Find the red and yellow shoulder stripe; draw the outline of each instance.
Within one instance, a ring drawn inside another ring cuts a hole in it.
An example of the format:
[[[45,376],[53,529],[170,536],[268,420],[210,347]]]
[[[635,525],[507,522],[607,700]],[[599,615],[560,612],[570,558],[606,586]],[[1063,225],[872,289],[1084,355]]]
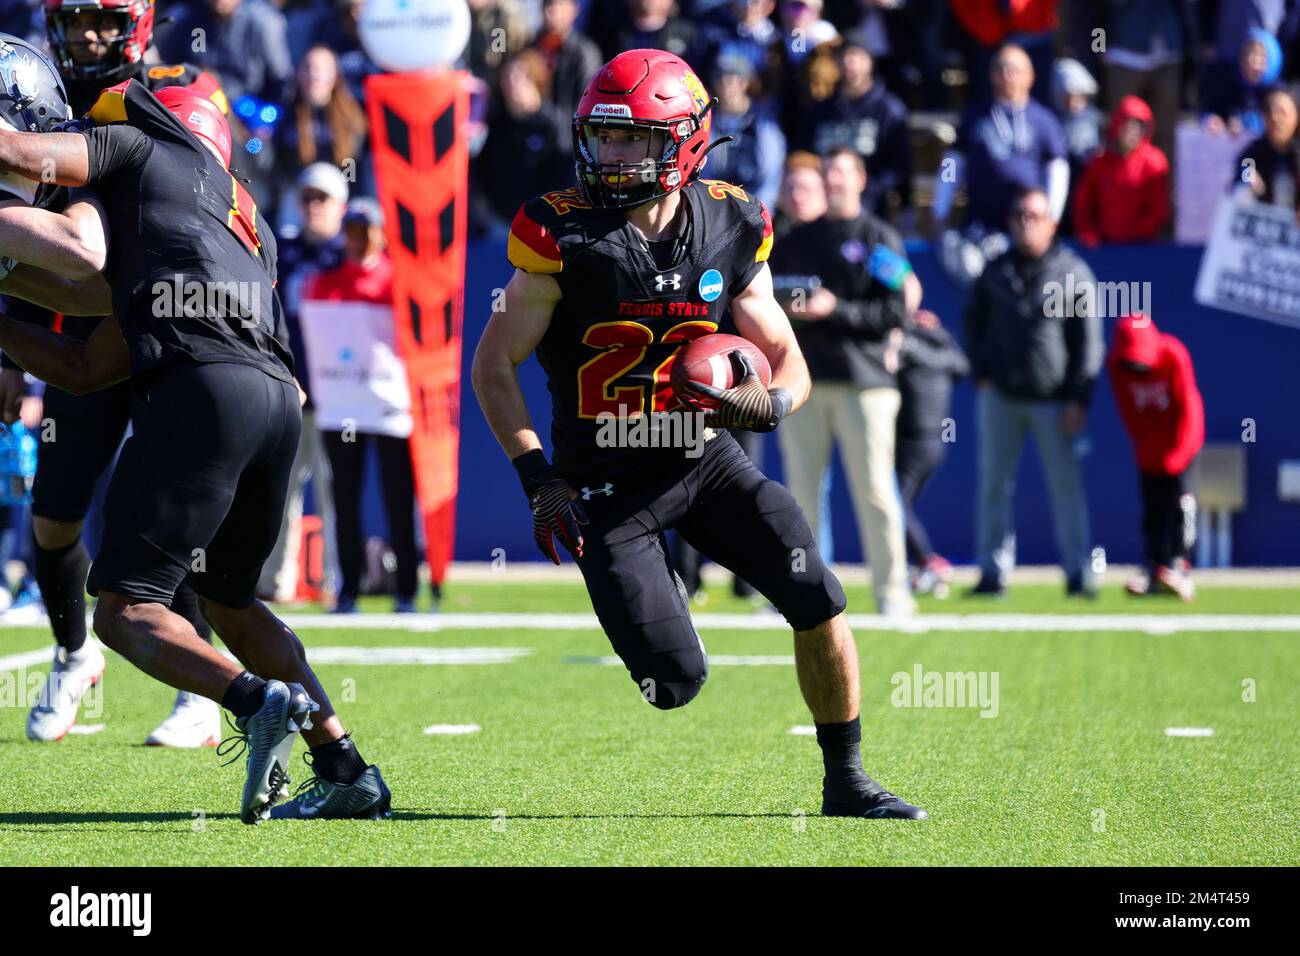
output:
[[[116,85],[103,89],[86,115],[97,124],[121,123],[127,120],[125,97],[132,80],[127,80]]]
[[[525,207],[521,206],[512,223],[509,236],[507,254],[511,264],[525,272],[549,274],[561,272],[563,268],[562,252],[552,232],[529,216]]]
[[[760,203],[763,225],[762,237],[755,256],[755,262],[763,262],[768,259],[773,243],[773,226],[771,218],[766,206]]]

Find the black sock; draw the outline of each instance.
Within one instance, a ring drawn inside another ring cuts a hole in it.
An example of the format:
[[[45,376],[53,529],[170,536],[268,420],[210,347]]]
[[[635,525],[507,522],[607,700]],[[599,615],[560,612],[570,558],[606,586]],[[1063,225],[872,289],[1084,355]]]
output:
[[[86,611],[86,581],[91,558],[79,537],[73,544],[57,549],[43,549],[38,544],[34,546],[34,575],[39,586],[55,639],[69,653],[75,653],[84,645],[87,635],[85,619]]]
[[[349,735],[320,746],[311,748],[313,770],[322,779],[339,784],[348,785],[354,782],[367,768],[365,760],[361,757]]]
[[[825,776],[829,782],[840,782],[857,784],[865,781],[871,789],[880,790],[880,786],[866,774],[861,761],[860,745],[861,741],[860,718],[856,717],[849,721],[841,723],[815,723],[818,743],[822,751]]]
[[[212,643],[212,632],[210,627],[199,611],[198,604],[198,596],[189,585],[183,583],[175,592],[170,609],[175,613],[185,618],[195,629],[199,637],[208,643]]]
[[[223,707],[239,717],[249,717],[258,711],[264,704],[266,681],[244,670],[232,682],[223,695],[221,702]]]

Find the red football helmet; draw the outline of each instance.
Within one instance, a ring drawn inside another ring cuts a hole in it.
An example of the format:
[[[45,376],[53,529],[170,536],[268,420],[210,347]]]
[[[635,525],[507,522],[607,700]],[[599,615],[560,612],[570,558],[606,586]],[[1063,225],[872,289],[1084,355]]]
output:
[[[196,137],[215,149],[227,169],[231,161],[232,145],[231,134],[226,118],[216,104],[206,97],[186,87],[170,86],[157,91],[154,96]]]
[[[52,54],[64,78],[69,81],[95,81],[107,86],[128,78],[151,44],[155,18],[154,0],[44,0],[47,37]],[[109,44],[109,53],[95,62],[78,63],[72,54],[71,42],[80,38],[68,36],[66,19],[71,15],[89,12],[109,13],[120,23],[120,33]]]
[[[621,53],[602,67],[588,85],[573,116],[573,134],[577,182],[586,200],[598,208],[631,208],[680,189],[698,177],[708,151],[712,101],[694,71],[679,57],[657,49],[638,49]]]

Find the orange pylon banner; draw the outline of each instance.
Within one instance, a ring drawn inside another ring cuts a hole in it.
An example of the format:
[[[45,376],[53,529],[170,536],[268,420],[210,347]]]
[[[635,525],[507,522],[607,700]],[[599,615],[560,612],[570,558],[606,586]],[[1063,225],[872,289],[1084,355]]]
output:
[[[412,401],[413,432],[411,441],[415,483],[433,582],[441,585],[453,552],[457,489],[468,164],[468,143],[463,131],[468,118],[469,98],[463,72],[428,71],[415,73],[372,75],[366,80],[371,146],[394,272],[394,311],[397,349],[406,366]]]

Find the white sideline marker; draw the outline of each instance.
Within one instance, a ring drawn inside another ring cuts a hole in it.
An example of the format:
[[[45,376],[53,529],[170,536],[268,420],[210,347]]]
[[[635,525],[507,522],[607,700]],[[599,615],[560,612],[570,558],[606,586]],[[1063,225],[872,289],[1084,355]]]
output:
[[[1214,732],[1213,728],[1205,727],[1166,727],[1164,735],[1172,737],[1212,737]]]
[[[435,724],[424,728],[423,733],[426,735],[466,735],[478,732],[481,729],[479,724]]]

